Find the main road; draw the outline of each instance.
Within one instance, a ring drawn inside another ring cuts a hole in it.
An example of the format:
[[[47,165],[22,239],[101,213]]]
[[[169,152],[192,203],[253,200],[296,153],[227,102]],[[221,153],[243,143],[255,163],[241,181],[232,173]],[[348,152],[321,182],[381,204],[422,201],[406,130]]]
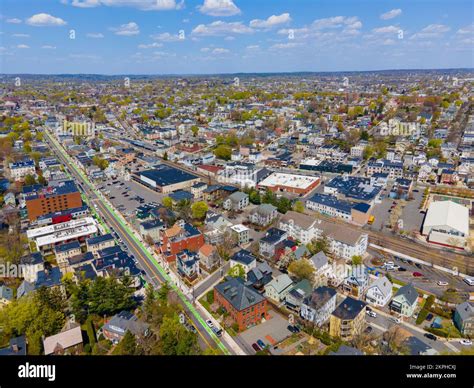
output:
[[[96,205],[102,217],[111,228],[115,231],[138,261],[147,274],[154,288],[160,287],[163,283],[167,282],[179,297],[179,302],[188,317],[197,330],[201,340],[212,348],[217,348],[226,355],[238,353],[222,338],[218,338],[214,333],[207,325],[203,316],[183,292],[172,280],[166,272],[160,265],[155,258],[135,235],[128,225],[104,199],[101,195],[73,162],[70,157],[54,138],[45,130],[45,137],[52,149],[66,167],[71,175],[79,182],[82,190],[87,197],[89,201]]]

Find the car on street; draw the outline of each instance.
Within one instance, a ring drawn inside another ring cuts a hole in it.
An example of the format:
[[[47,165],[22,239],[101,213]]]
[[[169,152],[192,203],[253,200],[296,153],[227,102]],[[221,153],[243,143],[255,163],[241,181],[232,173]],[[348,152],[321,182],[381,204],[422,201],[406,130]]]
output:
[[[258,338],[257,343],[261,349],[265,349],[266,345],[260,338],[259,340]]]
[[[473,344],[472,340],[466,339],[461,339],[460,342],[461,345],[467,346],[471,346]]]
[[[254,343],[251,345],[253,349],[257,352],[261,350],[259,346],[258,347],[257,343]]]
[[[474,278],[469,277],[465,277],[467,278],[464,278],[464,282],[470,286],[474,286]]]
[[[399,324],[401,323],[401,320],[398,318],[395,317],[391,319],[394,323]]]
[[[367,310],[366,313],[367,315],[373,318],[376,318],[377,316],[377,314],[373,311],[369,310],[371,311]]]
[[[418,263],[415,263],[415,266],[420,269],[422,268],[422,265]]]
[[[416,277],[423,277],[423,274],[419,272],[413,272],[413,276]]]
[[[212,321],[210,320],[206,320],[206,323],[211,329],[214,328],[214,325]]]
[[[300,330],[297,326],[293,325],[289,325],[287,328],[290,332],[295,333],[301,332],[300,331]]]
[[[403,267],[399,267],[398,270],[400,272],[406,272],[407,270],[407,269]]]
[[[424,336],[425,337],[433,341],[436,341],[437,339],[438,338],[434,335],[430,333],[425,333]]]
[[[444,281],[439,281],[436,283],[440,286],[448,286],[449,284],[448,282]]]

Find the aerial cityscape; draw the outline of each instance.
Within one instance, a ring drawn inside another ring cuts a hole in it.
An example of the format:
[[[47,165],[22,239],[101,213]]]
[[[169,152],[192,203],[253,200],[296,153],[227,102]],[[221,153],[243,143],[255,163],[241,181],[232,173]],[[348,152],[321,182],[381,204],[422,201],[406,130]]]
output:
[[[441,356],[474,356],[474,25],[471,1],[389,1],[105,0],[4,1],[0,11],[0,355],[273,356]]]

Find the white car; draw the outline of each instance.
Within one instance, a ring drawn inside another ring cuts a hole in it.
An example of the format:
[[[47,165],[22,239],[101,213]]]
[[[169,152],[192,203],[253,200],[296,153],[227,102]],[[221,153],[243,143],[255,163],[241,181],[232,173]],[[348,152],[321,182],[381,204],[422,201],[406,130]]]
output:
[[[448,282],[444,281],[439,281],[436,283],[440,286],[448,286],[449,284]]]
[[[376,318],[377,316],[376,312],[367,310],[366,313],[369,316],[373,318]]]
[[[461,345],[467,346],[471,346],[473,344],[471,340],[467,339],[461,339],[460,342]]]
[[[398,318],[392,318],[392,321],[397,324],[400,324],[401,322],[402,321]]]
[[[211,329],[214,328],[214,324],[213,323],[211,320],[206,320],[206,323]]]

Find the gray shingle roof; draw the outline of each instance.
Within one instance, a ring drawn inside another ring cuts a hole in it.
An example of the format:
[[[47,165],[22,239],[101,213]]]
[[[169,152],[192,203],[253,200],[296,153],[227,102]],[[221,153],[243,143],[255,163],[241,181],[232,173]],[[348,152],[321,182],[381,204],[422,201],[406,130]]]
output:
[[[265,300],[265,298],[251,288],[245,285],[240,279],[236,278],[230,278],[225,282],[216,286],[215,288],[236,310],[241,311],[245,309],[261,302]]]

